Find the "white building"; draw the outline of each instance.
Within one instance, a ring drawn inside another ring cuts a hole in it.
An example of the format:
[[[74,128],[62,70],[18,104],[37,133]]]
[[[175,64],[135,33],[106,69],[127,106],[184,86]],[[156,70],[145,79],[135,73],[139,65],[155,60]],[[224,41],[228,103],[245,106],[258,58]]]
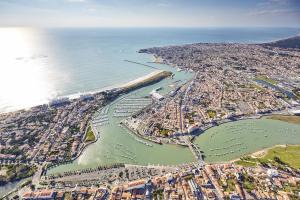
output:
[[[153,91],[149,94],[151,94],[153,98],[159,100],[159,101],[164,99],[164,97],[160,94],[155,91]]]

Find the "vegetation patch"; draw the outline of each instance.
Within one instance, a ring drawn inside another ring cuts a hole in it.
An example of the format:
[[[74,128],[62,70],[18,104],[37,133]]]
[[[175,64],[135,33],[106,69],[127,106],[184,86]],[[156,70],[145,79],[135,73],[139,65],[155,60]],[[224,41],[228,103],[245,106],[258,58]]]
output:
[[[207,110],[207,115],[208,113],[209,118],[215,118],[216,116],[216,111],[212,110]]]
[[[227,184],[227,186],[226,191],[231,192],[235,191],[235,180],[232,178],[230,178],[226,180]]]
[[[0,186],[5,184],[11,182],[17,181],[31,176],[35,173],[36,169],[36,167],[22,164],[17,164],[13,165],[0,165],[0,172],[1,170],[0,179]]]
[[[248,191],[246,192],[250,192],[255,189],[256,189],[256,187],[253,177],[252,177],[247,174],[243,174],[243,187]]]
[[[280,168],[289,167],[297,169],[300,169],[300,145],[294,145],[290,146],[277,146],[267,151],[266,155],[260,158],[255,158],[248,156],[243,157],[239,160],[234,163],[236,164],[248,167],[252,167],[256,165],[257,164],[265,165],[270,164],[274,166],[276,166]]]
[[[154,200],[158,200],[163,199],[163,189],[157,189],[159,190],[155,190],[153,193],[153,198]]]
[[[293,168],[300,169],[300,145],[296,145],[298,146],[292,146],[280,147],[282,146],[275,147],[269,150],[268,149],[267,155],[260,159],[263,161],[267,161],[270,160],[274,162],[278,165],[286,164],[287,165]]]
[[[159,132],[160,134],[166,136],[167,137],[171,131],[172,130],[164,129],[160,129]]]
[[[235,162],[235,164],[236,164],[247,167],[254,167],[258,164],[255,162],[246,160],[242,158],[241,159]]]
[[[259,102],[258,107],[260,109],[265,109],[266,107],[266,106],[263,102]]]
[[[96,140],[96,137],[92,129],[91,125],[89,125],[89,126],[86,133],[84,140],[84,142],[92,142]]]
[[[256,80],[260,80],[264,81],[273,85],[277,85],[279,83],[277,81],[273,79],[266,76],[260,76],[256,78]]]
[[[300,116],[286,115],[271,115],[273,116],[268,116],[267,119],[278,120],[290,123],[299,124],[300,126]]]
[[[250,88],[256,89],[258,91],[264,91],[264,89],[258,85],[256,84],[250,84]]]

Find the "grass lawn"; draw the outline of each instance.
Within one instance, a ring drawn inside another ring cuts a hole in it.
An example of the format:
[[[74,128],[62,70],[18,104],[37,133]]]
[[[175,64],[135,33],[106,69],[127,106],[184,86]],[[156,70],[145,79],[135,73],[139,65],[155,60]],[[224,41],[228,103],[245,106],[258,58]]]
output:
[[[235,165],[236,164],[247,167],[254,167],[258,164],[255,162],[244,160],[237,160],[239,161],[235,161]]]
[[[279,166],[285,164],[293,168],[300,169],[300,145],[291,145],[293,146],[289,146],[283,147],[279,146],[269,149],[266,155],[260,158],[253,158],[248,156],[241,158],[241,160],[236,161],[235,164],[242,165],[242,166],[251,167],[257,165],[254,163],[270,163],[274,165]]]
[[[269,150],[267,154],[262,158],[259,160],[265,161],[272,160],[273,162],[276,156],[282,161],[292,167],[300,169],[300,145],[296,145],[298,146],[277,147],[275,147]]]
[[[279,120],[282,121],[291,123],[298,124],[300,125],[300,116],[288,115],[270,115],[272,116],[268,116],[267,119]]]
[[[90,125],[87,130],[87,132],[84,139],[84,142],[91,142],[96,140],[96,138],[94,132],[93,133],[92,129]]]

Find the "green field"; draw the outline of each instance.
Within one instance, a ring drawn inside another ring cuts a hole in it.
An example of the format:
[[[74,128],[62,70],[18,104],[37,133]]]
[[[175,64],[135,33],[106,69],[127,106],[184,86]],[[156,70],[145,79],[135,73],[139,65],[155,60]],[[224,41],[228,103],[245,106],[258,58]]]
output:
[[[287,164],[291,167],[300,169],[300,145],[296,145],[298,146],[277,147],[275,147],[269,150],[266,156],[265,156],[260,160],[267,161],[271,160],[275,162],[276,162],[275,159],[277,157],[283,162]]]
[[[273,116],[268,116],[267,119],[278,120],[291,123],[298,124],[300,125],[300,116],[286,115],[271,115]]]
[[[235,163],[240,165],[249,167],[256,166],[258,163],[263,164],[271,164],[277,166],[283,166],[287,165],[288,166],[296,169],[300,169],[300,145],[291,145],[293,146],[288,146],[284,147],[280,146],[277,146],[268,150],[267,154],[261,158],[253,158],[249,156],[243,157],[239,160],[235,162]]]
[[[86,133],[84,140],[84,142],[92,142],[96,140],[96,138],[94,133],[91,127],[92,126],[89,126]]]
[[[258,164],[257,163],[254,159],[254,161],[248,157],[243,157],[241,160],[235,161],[235,165],[236,164],[246,167],[254,167]]]

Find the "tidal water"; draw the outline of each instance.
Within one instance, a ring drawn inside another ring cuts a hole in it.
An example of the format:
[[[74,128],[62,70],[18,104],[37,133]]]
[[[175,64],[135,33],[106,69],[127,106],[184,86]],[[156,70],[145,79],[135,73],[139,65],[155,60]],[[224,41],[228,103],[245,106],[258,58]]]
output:
[[[124,62],[125,59],[141,62],[147,62],[152,60],[152,55],[138,54],[137,51],[142,48],[200,42],[243,42],[247,43],[266,42],[291,36],[299,33],[300,29],[276,28],[200,28],[196,29],[154,28],[141,28],[137,29],[131,28],[125,28],[121,29],[115,28],[106,29],[96,28],[90,29],[86,28],[50,29],[18,28],[0,28],[0,112],[6,112],[28,107],[47,102],[52,99],[62,96],[70,96],[99,90],[124,83],[149,73],[152,69],[130,63]]]
[[[6,112],[28,107],[47,102],[52,99],[63,96],[75,96],[81,93],[92,92],[119,85],[147,74],[153,71],[153,69],[131,63],[125,62],[124,59],[145,63],[153,61],[153,56],[137,53],[138,49],[156,46],[176,45],[188,43],[205,42],[237,42],[252,43],[267,42],[299,34],[300,29],[276,28],[219,28],[185,29],[59,29],[1,28],[0,30],[0,112]],[[134,164],[178,164],[194,161],[194,158],[187,148],[171,145],[159,145],[148,142],[153,146],[148,146],[140,142],[125,129],[119,126],[119,122],[125,118],[116,118],[112,116],[117,105],[122,103],[122,98],[108,105],[109,124],[102,126],[96,126],[101,135],[97,142],[89,146],[78,159],[71,163],[51,169],[48,174],[91,167],[118,162]],[[273,120],[263,119],[259,120],[249,120],[229,123],[208,130],[198,137],[195,141],[205,153],[207,162],[223,161],[237,158],[241,155],[274,145],[284,143],[293,144],[299,141],[300,126]],[[154,65],[158,68],[173,71],[175,75],[174,80],[167,79],[155,84],[130,93],[127,98],[142,98],[155,88],[162,87],[161,93],[166,93],[174,88],[174,84],[182,84],[191,77],[191,73],[179,72],[169,66],[161,65]],[[0,196],[15,187],[0,187]]]
[[[194,143],[198,145],[204,153],[206,162],[219,162],[232,160],[257,151],[266,148],[281,144],[289,144],[291,145],[300,144],[300,125],[285,122],[277,120],[273,120],[265,118],[260,119],[250,119],[227,123],[210,129],[206,131],[198,137],[196,139]]]

